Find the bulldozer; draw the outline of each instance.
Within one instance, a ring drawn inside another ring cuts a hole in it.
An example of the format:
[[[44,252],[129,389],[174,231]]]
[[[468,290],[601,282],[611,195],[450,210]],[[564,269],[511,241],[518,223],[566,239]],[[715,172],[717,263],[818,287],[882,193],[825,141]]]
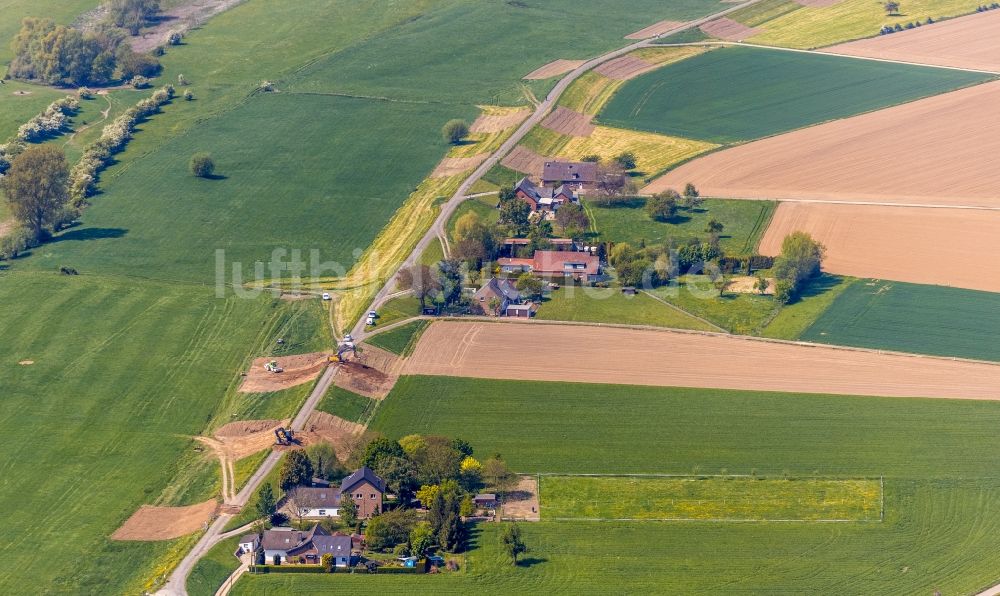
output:
[[[271,360],[264,365],[265,370],[272,373],[279,373],[283,372],[283,367],[279,366],[276,360]]]
[[[294,431],[290,428],[279,427],[274,431],[276,438],[276,445],[289,446],[295,444],[297,441],[294,436]]]
[[[345,356],[349,351],[356,356],[357,352],[354,343],[344,343],[339,346],[337,354],[329,356],[329,362],[334,363],[346,362]]]

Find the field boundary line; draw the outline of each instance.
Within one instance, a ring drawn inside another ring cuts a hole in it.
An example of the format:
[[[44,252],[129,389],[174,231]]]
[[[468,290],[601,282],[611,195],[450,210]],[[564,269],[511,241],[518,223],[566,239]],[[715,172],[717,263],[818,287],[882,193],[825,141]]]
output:
[[[858,480],[869,481],[882,480],[884,476],[813,476],[793,475],[783,476],[751,474],[702,474],[680,473],[676,474],[666,473],[573,473],[551,472],[537,472],[533,474],[540,477],[592,477],[625,478],[633,477],[640,478],[690,478],[694,479],[707,478],[744,478],[760,480],[785,480],[792,481],[815,480],[842,481]]]
[[[766,199],[751,197],[731,197],[711,196],[705,195],[704,199],[723,200],[752,201],[756,202],[765,201],[773,201],[779,203],[830,204],[835,205],[868,206],[904,208],[944,209],[986,211],[1000,211],[1000,206],[956,205],[952,205],[921,203],[904,203],[866,200],[862,201],[837,200],[829,199]],[[647,198],[652,195],[640,194],[636,196]],[[704,153],[696,157],[704,157]]]
[[[668,307],[702,322],[717,330],[719,333],[723,333],[729,335],[733,335],[730,331],[712,322],[671,303],[668,302],[646,290],[639,290],[642,294],[646,295]]]
[[[581,517],[561,518],[550,517],[541,521],[560,522],[679,522],[733,523],[853,523],[882,523],[881,520],[875,519],[756,519],[734,518],[585,518]]]

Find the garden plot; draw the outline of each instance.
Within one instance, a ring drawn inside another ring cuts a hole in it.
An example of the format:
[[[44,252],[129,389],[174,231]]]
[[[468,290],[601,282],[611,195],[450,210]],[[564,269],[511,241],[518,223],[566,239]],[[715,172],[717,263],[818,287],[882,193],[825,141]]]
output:
[[[754,35],[760,32],[760,29],[750,27],[726,17],[722,17],[711,21],[700,26],[701,31],[710,36],[729,41],[741,41]]]
[[[626,36],[625,39],[636,40],[646,39],[659,36],[674,29],[683,25],[683,22],[672,20],[663,20]]]
[[[584,60],[573,60],[557,59],[531,72],[523,77],[526,80],[542,80],[554,77],[572,71],[583,64]]]
[[[542,121],[541,126],[564,135],[578,137],[586,137],[591,135],[596,128],[591,122],[592,116],[585,115],[563,107],[557,107]]]

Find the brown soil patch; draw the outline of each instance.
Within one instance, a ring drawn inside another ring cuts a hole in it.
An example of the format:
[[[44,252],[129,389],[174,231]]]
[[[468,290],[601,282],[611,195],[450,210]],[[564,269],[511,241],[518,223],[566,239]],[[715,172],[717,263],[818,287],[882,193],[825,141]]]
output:
[[[796,3],[802,6],[808,7],[819,8],[832,6],[844,0],[792,0]]]
[[[32,94],[32,92],[21,90],[16,91],[12,92],[12,95],[17,96],[27,96]]]
[[[602,383],[860,395],[962,398],[1000,400],[1000,365],[768,341],[735,336],[617,328],[526,323],[479,323],[442,321],[430,325],[405,367],[405,373],[500,379],[542,380]],[[529,346],[536,353],[573,354],[573,358],[529,359],[512,356],[511,346]]]
[[[525,147],[519,145],[512,150],[513,151],[501,160],[502,165],[507,167],[532,176],[540,177],[544,169],[544,164],[549,158],[538,154]]]
[[[816,126],[725,150],[688,162],[650,184],[643,192],[652,193],[694,182],[705,196],[764,199],[806,199],[841,202],[879,202],[920,205],[1000,207],[1000,168],[996,167],[994,156],[1000,153],[1000,111],[986,107],[1000,105],[1000,82],[992,82],[875,112]]]
[[[1000,37],[1000,11],[990,11],[985,13],[978,13],[892,34],[834,46],[823,51],[831,53],[991,71],[1000,71],[1000,52],[997,47],[997,41]]]
[[[994,258],[1000,251],[1000,212],[993,211],[831,204],[781,203],[761,242],[760,253],[770,255],[779,254],[782,239],[793,231],[806,231],[825,245],[828,251],[822,267],[828,272],[860,277],[949,286],[995,292],[1000,292],[1000,267]]]
[[[541,126],[562,134],[570,136],[583,137],[587,137],[592,134],[596,127],[590,123],[593,117],[573,111],[564,107],[557,107],[542,121]]]
[[[297,435],[302,441],[302,445],[307,445],[326,442],[332,445],[340,461],[346,462],[357,445],[366,428],[362,425],[350,422],[322,411],[316,411],[307,420],[304,430]]]
[[[355,360],[344,363],[335,377],[334,385],[361,395],[376,399],[382,399],[390,392],[398,378],[402,363],[400,359],[394,354],[366,344],[363,350]]]
[[[183,4],[163,12],[161,22],[154,27],[146,30],[138,37],[130,37],[126,39],[136,52],[147,52],[158,46],[166,44],[170,33],[174,31],[186,31],[196,27],[218,14],[242,3],[246,0],[189,0]]]
[[[738,22],[726,17],[722,17],[704,24],[700,26],[701,31],[710,36],[720,39],[730,41],[741,41],[760,32],[760,29],[748,27]]]
[[[475,156],[458,158],[450,157],[443,158],[435,168],[430,176],[433,178],[440,178],[453,176],[478,167],[488,157],[488,153]]]
[[[211,521],[218,507],[214,499],[199,504],[185,507],[159,507],[143,505],[119,528],[110,537],[115,540],[130,541],[157,541],[175,539],[198,531]]]
[[[514,490],[504,496],[502,507],[502,517],[506,520],[529,521],[540,522],[540,507],[538,489],[538,480],[536,476],[526,475],[520,477],[517,485]]]
[[[475,133],[497,133],[516,126],[520,124],[530,115],[530,110],[513,110],[507,113],[491,115],[485,114],[480,114],[470,127],[470,132]]]
[[[731,279],[726,287],[726,293],[749,294],[759,295],[760,293],[755,287],[758,278],[754,276],[738,276]],[[768,277],[768,286],[764,293],[766,295],[773,295],[775,288],[775,280]],[[780,251],[780,242],[779,244],[779,253]]]
[[[256,434],[266,430],[269,431],[283,424],[281,420],[246,420],[232,422],[224,425],[218,429],[213,433],[217,438],[244,437]]]
[[[306,383],[311,381],[318,377],[327,364],[330,353],[326,352],[319,352],[307,354],[271,358],[267,357],[255,359],[240,389],[243,393],[258,393],[278,391]],[[265,370],[263,365],[274,359],[284,371],[280,373],[272,373]]]
[[[634,78],[646,72],[656,69],[659,65],[646,61],[632,55],[626,55],[614,59],[604,63],[595,68],[594,71],[609,78],[622,81]]]
[[[569,72],[584,64],[585,61],[579,60],[572,60],[558,59],[539,68],[524,76],[523,80],[543,80]]]
[[[317,296],[311,294],[291,293],[286,293],[282,292],[279,298],[282,300],[291,302],[298,301],[307,300],[317,298]]]
[[[220,428],[212,438],[206,437],[195,437],[195,439],[209,446],[219,455],[234,460],[241,459],[273,446],[276,439],[273,431],[279,427],[288,426],[288,421],[268,420],[255,420],[230,423]]]
[[[659,36],[684,24],[683,22],[668,20],[663,20],[626,36],[625,39],[636,40],[646,39]]]
[[[22,360],[17,363],[22,366],[26,366],[33,365],[35,362],[32,360]]]

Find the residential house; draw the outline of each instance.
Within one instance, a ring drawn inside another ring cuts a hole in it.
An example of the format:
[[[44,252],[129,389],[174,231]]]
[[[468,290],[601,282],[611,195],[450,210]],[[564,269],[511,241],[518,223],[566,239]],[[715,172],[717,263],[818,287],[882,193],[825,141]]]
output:
[[[245,535],[239,539],[238,548],[236,555],[238,557],[242,556],[243,554],[252,553],[256,551],[260,545],[260,538],[257,533]]]
[[[487,316],[499,316],[505,313],[508,306],[521,304],[521,295],[511,280],[493,278],[476,292],[473,299],[473,304]]]
[[[324,554],[332,555],[335,567],[349,567],[355,562],[354,547],[355,542],[352,536],[336,533],[331,535],[317,524],[307,531],[284,528],[275,528],[264,532],[260,544],[264,552],[265,564],[295,563],[316,564],[320,563]]]
[[[518,199],[527,203],[530,207],[532,212],[555,212],[563,205],[569,203],[579,203],[579,195],[570,188],[564,184],[554,188],[546,186],[536,186],[529,178],[525,177],[520,180],[514,189],[515,195]]]
[[[294,504],[299,510],[297,517],[308,518],[332,518],[340,516],[341,503],[343,494],[350,494],[356,505],[358,518],[368,518],[381,513],[385,488],[385,482],[367,467],[362,467],[343,480],[339,487],[332,487],[327,483],[313,481],[314,486],[307,487],[303,486],[294,489]]]
[[[535,251],[533,258],[529,259],[509,258],[502,258],[497,261],[502,272],[510,274],[519,274],[523,272],[529,272],[539,277],[546,278],[561,278],[570,277],[577,281],[587,283],[598,281],[601,275],[600,261],[597,256],[584,252],[556,251],[540,251]]]
[[[566,185],[575,190],[589,190],[595,188],[598,176],[598,168],[596,163],[588,162],[571,162],[553,161],[544,163],[542,178],[543,185]]]

